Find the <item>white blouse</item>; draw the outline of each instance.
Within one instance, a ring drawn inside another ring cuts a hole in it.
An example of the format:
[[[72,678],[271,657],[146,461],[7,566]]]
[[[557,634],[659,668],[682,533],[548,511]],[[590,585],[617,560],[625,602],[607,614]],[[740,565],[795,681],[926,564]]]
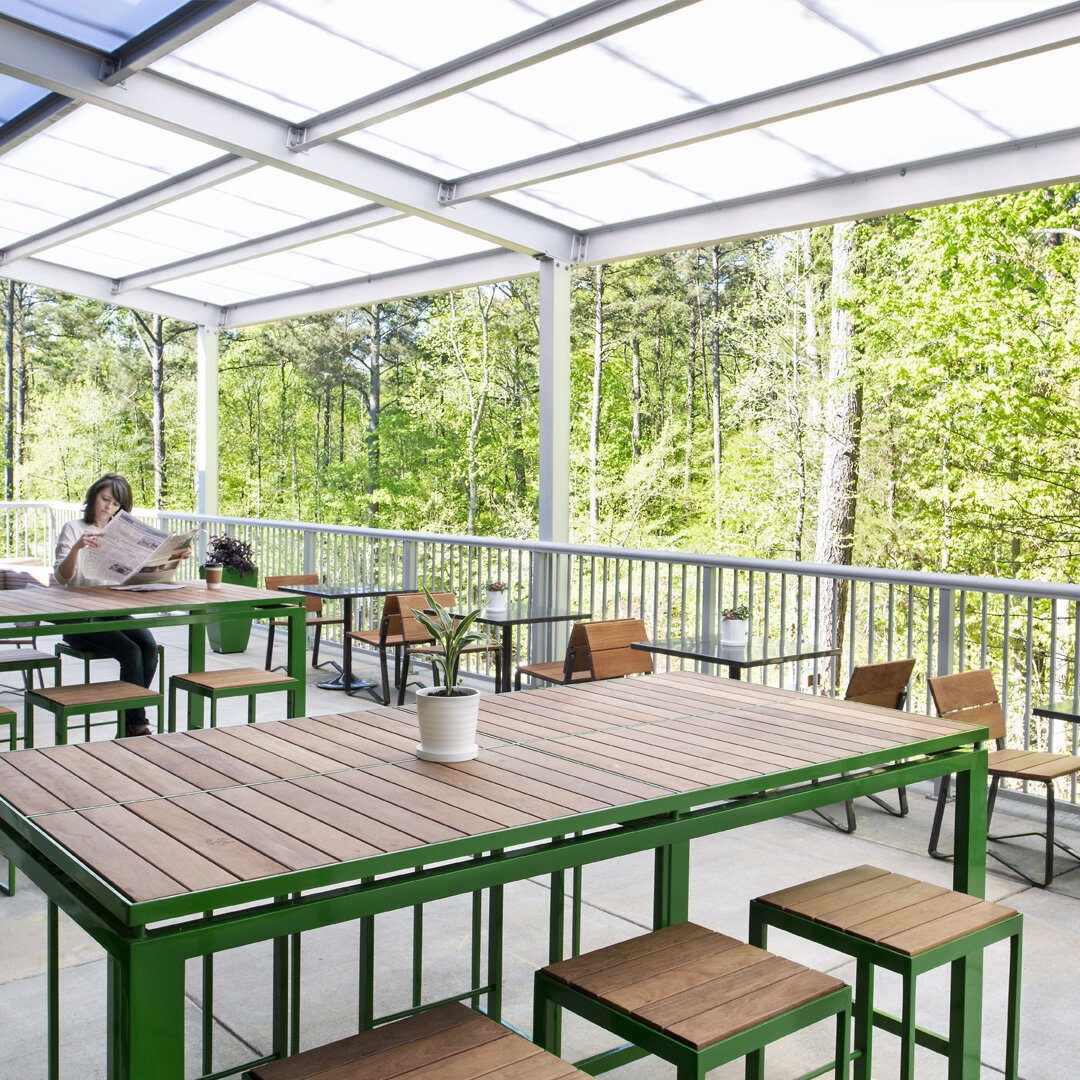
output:
[[[66,580],[60,572],[60,567],[77,541],[89,530],[101,531],[94,525],[86,523],[80,519],[67,521],[62,529],[56,547],[54,557],[53,572],[58,582],[62,585],[75,587],[82,586],[104,585],[109,583],[103,580],[90,579],[84,576],[81,568],[83,549],[78,554],[73,574]]]

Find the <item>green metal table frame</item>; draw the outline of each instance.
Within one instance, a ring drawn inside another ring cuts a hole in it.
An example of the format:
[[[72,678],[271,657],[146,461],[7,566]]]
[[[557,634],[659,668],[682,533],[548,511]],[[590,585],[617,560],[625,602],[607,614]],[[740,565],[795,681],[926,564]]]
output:
[[[14,616],[0,616],[0,646],[7,638],[26,637],[26,621],[41,623],[33,627],[34,635],[40,637],[99,632],[110,627],[102,625],[101,617],[130,617],[143,629],[182,625],[188,626],[189,671],[205,671],[206,645],[205,627],[208,623],[244,619],[284,618],[288,620],[288,670],[298,681],[291,715],[302,716],[306,710],[306,614],[303,597],[278,592],[269,597],[263,590],[251,590],[259,595],[249,600],[221,600],[215,596],[188,603],[180,610],[169,606],[178,603],[175,594],[168,592],[154,594],[161,597],[160,603],[102,608],[98,614],[85,611],[71,612],[35,611],[32,606],[33,594],[44,590],[27,589],[27,610]],[[198,697],[189,727],[203,727],[203,699]],[[33,747],[33,731],[24,732],[24,747]]]
[[[289,1013],[289,945],[304,931],[352,921],[360,922],[361,971],[373,979],[373,916],[467,893],[476,894],[490,893],[488,984],[458,997],[487,994],[488,1012],[497,1020],[500,1012],[502,886],[549,873],[560,886],[564,872],[636,852],[654,851],[653,923],[656,928],[688,919],[692,839],[947,775],[957,775],[954,888],[982,898],[985,889],[987,752],[980,748],[987,729],[974,729],[766,776],[748,778],[688,792],[665,792],[645,801],[578,814],[158,900],[134,903],[93,873],[33,823],[0,798],[0,849],[48,896],[49,1045],[55,1051],[60,1037],[56,1010],[59,974],[57,907],[61,908],[107,951],[109,979],[108,1074],[111,1080],[184,1080],[185,961],[257,942],[274,942],[273,1049],[265,1061],[287,1052]],[[958,1048],[950,1057],[949,1080],[976,1080],[979,1065],[982,1020],[975,1010],[960,1009],[951,1034]],[[982,999],[982,962],[974,957],[953,966],[953,1002]],[[563,913],[554,909],[563,891],[553,887],[549,947],[552,960],[562,959]],[[360,1026],[373,1019],[361,986]]]

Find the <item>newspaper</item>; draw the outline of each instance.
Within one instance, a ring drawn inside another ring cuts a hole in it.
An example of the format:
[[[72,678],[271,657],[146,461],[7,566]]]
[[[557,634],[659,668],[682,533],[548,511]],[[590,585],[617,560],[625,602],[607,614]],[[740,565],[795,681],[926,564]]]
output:
[[[85,578],[107,585],[138,585],[173,581],[180,560],[179,553],[190,546],[199,533],[198,529],[180,534],[171,534],[139,521],[123,509],[114,515],[98,538],[98,546],[84,548],[82,568]]]

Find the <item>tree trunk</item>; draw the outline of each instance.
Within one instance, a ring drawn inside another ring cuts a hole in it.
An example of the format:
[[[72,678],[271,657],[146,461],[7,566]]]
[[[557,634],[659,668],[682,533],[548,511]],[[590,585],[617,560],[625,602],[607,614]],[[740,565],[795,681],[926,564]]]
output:
[[[686,412],[683,485],[685,494],[689,495],[691,482],[693,453],[693,437],[694,431],[693,414],[696,376],[695,347],[697,336],[697,318],[700,310],[692,303],[688,339],[687,374],[685,408]]]
[[[631,438],[632,460],[636,462],[640,454],[641,426],[641,370],[640,347],[638,334],[633,334],[631,354],[632,358],[632,423]]]
[[[589,514],[590,539],[595,544],[598,534],[598,454],[603,361],[603,311],[605,265],[595,267],[594,276],[595,297],[594,302],[594,349],[591,406],[588,448]]]
[[[833,260],[831,291],[831,330],[828,371],[825,384],[823,415],[825,425],[822,474],[815,551],[815,562],[851,565],[857,493],[859,442],[863,391],[858,381],[853,357],[854,323],[850,305],[853,292],[855,222],[834,225],[832,254]],[[834,582],[831,588],[823,585],[818,610],[819,641],[842,646],[848,595],[847,582]]]
[[[365,403],[367,416],[366,433],[367,465],[367,487],[369,524],[374,525],[380,507],[375,498],[379,476],[379,419],[381,384],[381,306],[375,305],[370,311],[371,327],[371,346],[369,356],[369,380]]]
[[[6,311],[5,368],[5,437],[6,477],[5,490],[7,499],[12,499],[14,492],[14,373],[15,369],[14,350],[14,300],[16,284],[12,279],[8,284]]]
[[[722,458],[722,436],[720,406],[720,352],[719,329],[720,259],[720,247],[714,246],[712,250],[712,295],[711,299],[712,313],[711,343],[712,363],[711,368],[713,479],[714,511],[714,524],[716,540],[719,545],[723,531],[723,520],[721,500]]]

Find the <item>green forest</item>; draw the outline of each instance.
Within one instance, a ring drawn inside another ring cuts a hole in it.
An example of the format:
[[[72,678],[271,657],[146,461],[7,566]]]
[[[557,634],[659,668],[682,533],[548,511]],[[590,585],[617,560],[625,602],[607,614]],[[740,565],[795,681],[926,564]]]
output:
[[[1076,512],[1080,473],[1076,420],[1080,393],[1080,186],[1068,185],[574,271],[572,372],[572,535],[581,542],[1063,581],[1075,579],[1080,551]],[[537,281],[525,280],[222,333],[220,356],[221,512],[228,515],[528,538],[537,532]],[[195,328],[15,283],[5,283],[7,493],[9,498],[79,500],[89,482],[108,469],[129,476],[139,505],[193,509]]]

